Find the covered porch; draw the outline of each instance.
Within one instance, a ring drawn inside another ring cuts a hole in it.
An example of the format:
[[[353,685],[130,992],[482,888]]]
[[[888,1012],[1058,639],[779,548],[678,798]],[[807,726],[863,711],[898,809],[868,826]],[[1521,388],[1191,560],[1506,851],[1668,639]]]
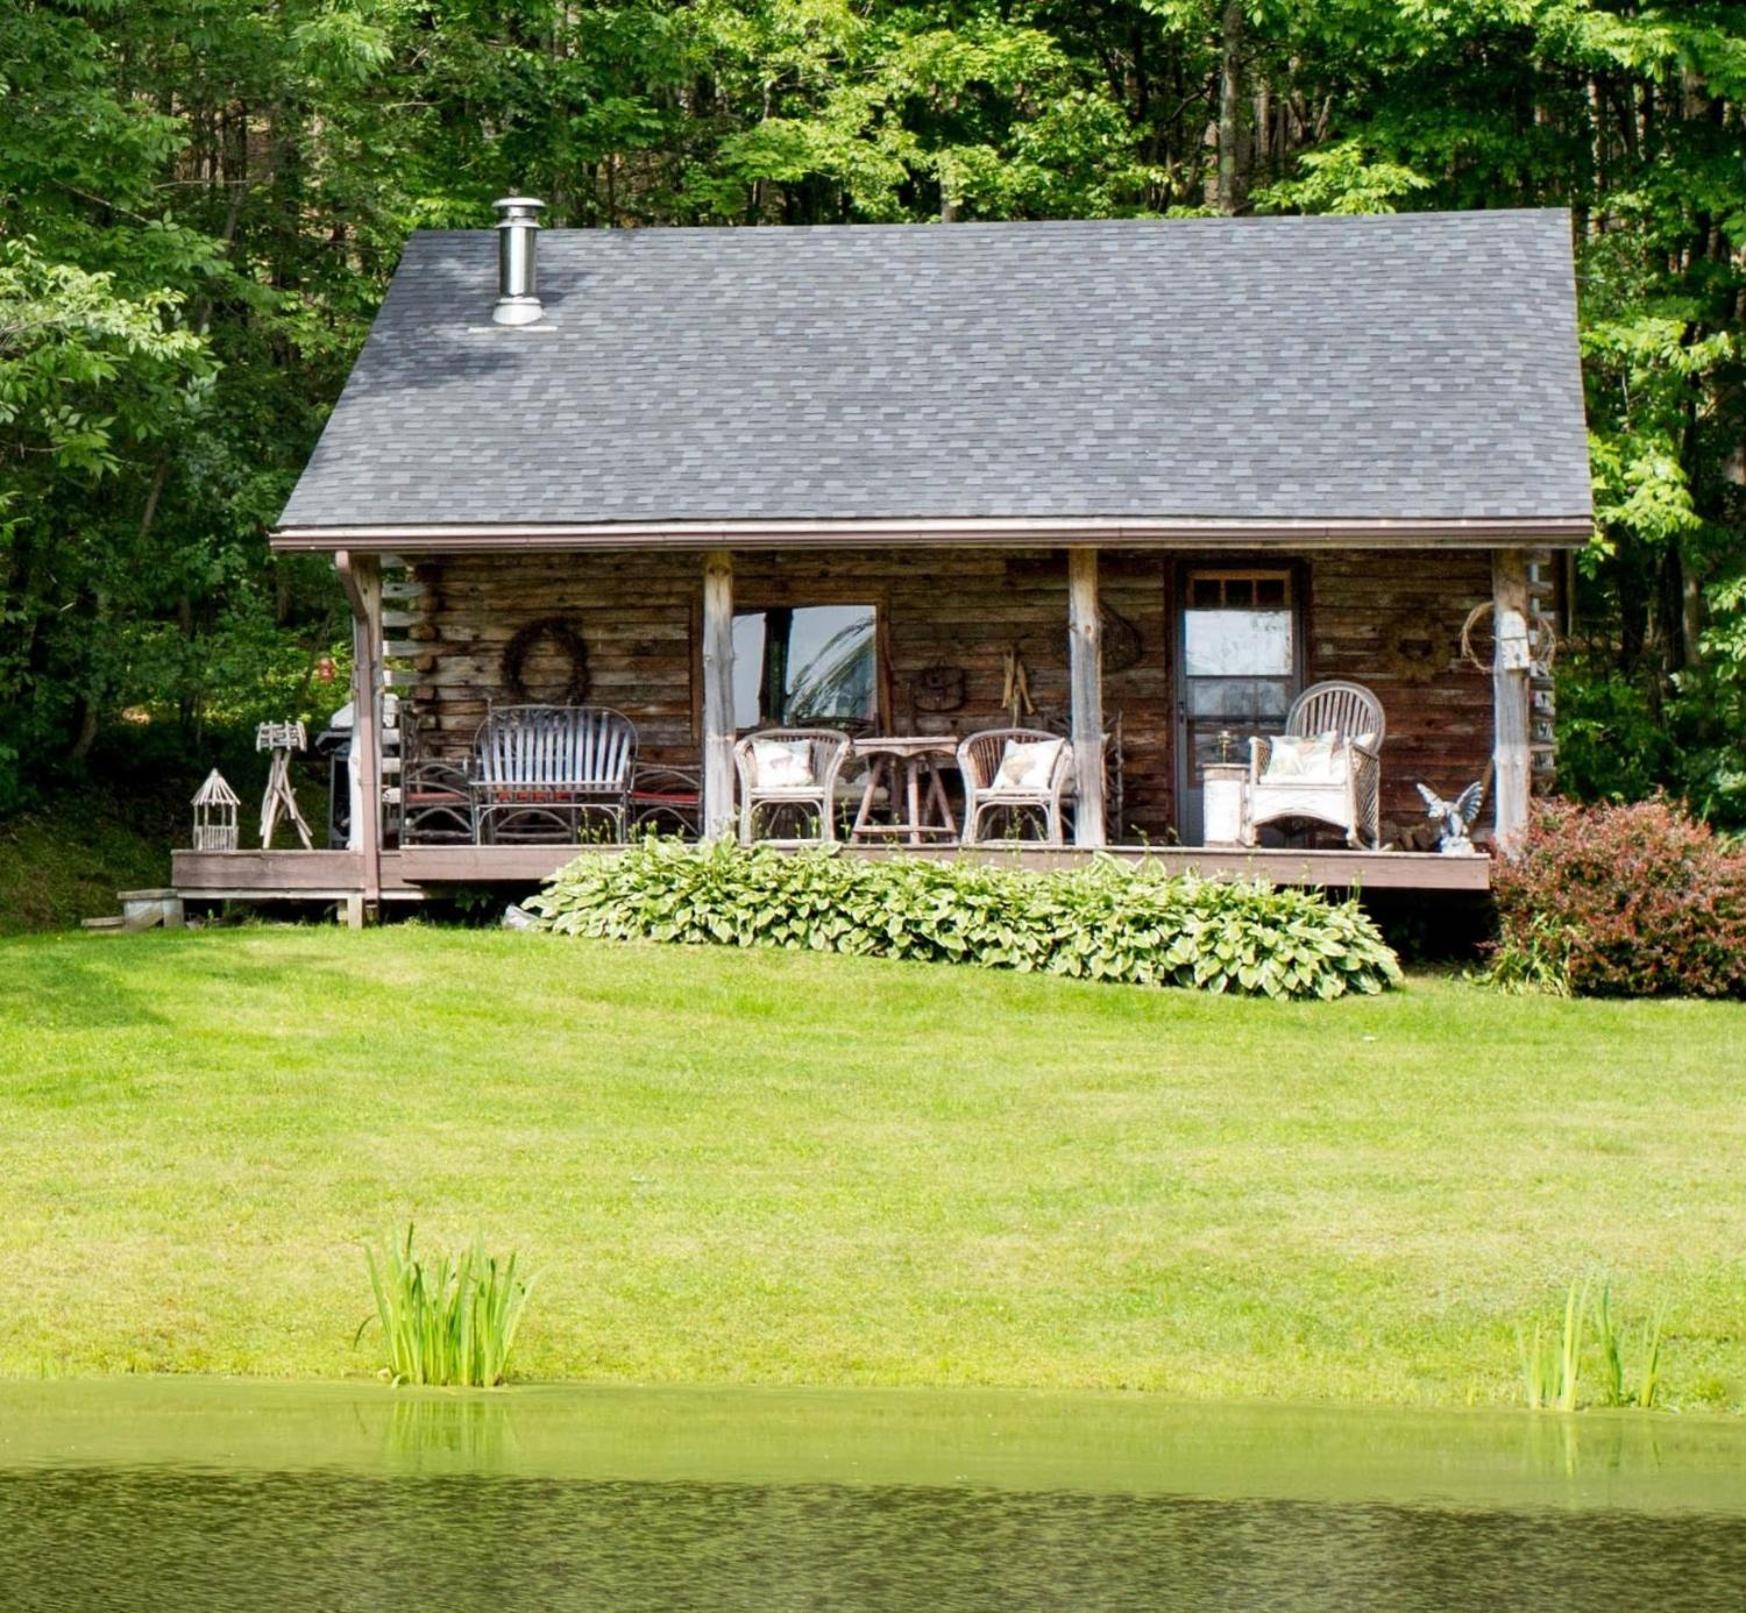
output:
[[[186,900],[339,901],[353,918],[463,886],[536,884],[584,850],[610,856],[625,829],[593,821],[501,844],[466,814],[419,819],[420,791],[435,777],[464,792],[486,717],[511,705],[589,706],[621,713],[633,735],[636,809],[621,821],[712,835],[736,833],[738,739],[800,720],[850,733],[859,753],[883,739],[929,743],[947,782],[949,834],[877,833],[907,820],[897,788],[866,790],[852,761],[839,797],[845,834],[858,801],[873,808],[851,856],[979,856],[1050,868],[1101,852],[1201,873],[1343,889],[1485,891],[1490,856],[1440,856],[1415,785],[1423,781],[1445,797],[1489,774],[1486,838],[1497,844],[1524,822],[1534,781],[1551,777],[1550,688],[1528,651],[1534,619],[1553,623],[1561,605],[1561,559],[1519,526],[1509,531],[1374,536],[1364,545],[1315,529],[1234,540],[1127,533],[926,534],[915,531],[774,535],[721,548],[661,539],[597,541],[535,531],[482,546],[432,533],[371,531],[334,555],[354,617],[354,765],[346,843],[324,849],[176,853],[173,885]],[[1247,757],[1251,734],[1277,734],[1293,695],[1330,678],[1364,685],[1383,707],[1379,848],[1355,850],[1330,826],[1288,822],[1253,846],[1207,842],[1203,793],[1208,764]],[[1023,824],[991,843],[961,846],[963,790],[948,760],[964,737],[1010,726],[1060,735],[1072,756],[1061,845],[1039,844]],[[1478,615],[1487,670],[1462,652],[1462,626]]]

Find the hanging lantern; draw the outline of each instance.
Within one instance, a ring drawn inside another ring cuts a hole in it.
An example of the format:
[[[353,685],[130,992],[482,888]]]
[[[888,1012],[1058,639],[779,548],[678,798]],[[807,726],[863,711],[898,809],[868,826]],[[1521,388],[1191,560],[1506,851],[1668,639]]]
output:
[[[192,800],[194,811],[193,849],[197,851],[236,851],[238,847],[237,811],[239,798],[215,767]]]

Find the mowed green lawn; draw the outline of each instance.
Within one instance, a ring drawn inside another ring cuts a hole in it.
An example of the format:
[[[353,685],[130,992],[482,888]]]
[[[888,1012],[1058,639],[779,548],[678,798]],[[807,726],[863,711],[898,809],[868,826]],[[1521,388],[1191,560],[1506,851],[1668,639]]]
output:
[[[1486,1403],[1517,1397],[1517,1323],[1554,1310],[1569,1277],[1607,1273],[1628,1316],[1669,1306],[1666,1378],[1678,1404],[1746,1404],[1746,1010],[1728,1005],[1562,1003],[1424,977],[1387,999],[1290,1006],[859,960],[599,945],[514,934],[399,927],[359,934],[307,928],[0,942],[0,1373],[175,1371],[325,1376],[369,1373],[376,1357],[352,1338],[370,1305],[360,1241],[415,1219],[421,1236],[515,1247],[542,1275],[517,1362],[520,1377],[642,1381],[1129,1386],[1186,1395]]]

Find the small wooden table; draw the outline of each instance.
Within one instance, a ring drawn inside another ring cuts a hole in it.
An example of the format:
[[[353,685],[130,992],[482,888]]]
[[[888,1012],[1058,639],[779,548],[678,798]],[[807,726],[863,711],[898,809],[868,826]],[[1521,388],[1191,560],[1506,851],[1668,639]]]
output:
[[[866,737],[852,742],[851,756],[869,762],[862,798],[850,836],[851,843],[902,837],[916,847],[934,840],[956,840],[959,833],[940,771],[941,760],[950,766],[956,757],[956,742],[950,735]],[[877,792],[882,783],[887,787],[891,822],[872,822]]]
[[[1249,774],[1248,765],[1236,762],[1213,762],[1202,767],[1203,801],[1203,842],[1209,846],[1234,846],[1242,844],[1244,839],[1244,800]]]

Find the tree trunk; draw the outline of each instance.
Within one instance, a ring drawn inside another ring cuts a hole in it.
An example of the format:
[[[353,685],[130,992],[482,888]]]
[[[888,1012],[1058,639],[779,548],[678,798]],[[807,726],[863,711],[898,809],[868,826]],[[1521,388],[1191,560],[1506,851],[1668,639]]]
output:
[[[1242,0],[1227,0],[1222,18],[1218,127],[1218,209],[1224,215],[1235,215],[1246,210],[1248,202],[1247,142],[1247,112],[1243,55],[1246,19]]]

